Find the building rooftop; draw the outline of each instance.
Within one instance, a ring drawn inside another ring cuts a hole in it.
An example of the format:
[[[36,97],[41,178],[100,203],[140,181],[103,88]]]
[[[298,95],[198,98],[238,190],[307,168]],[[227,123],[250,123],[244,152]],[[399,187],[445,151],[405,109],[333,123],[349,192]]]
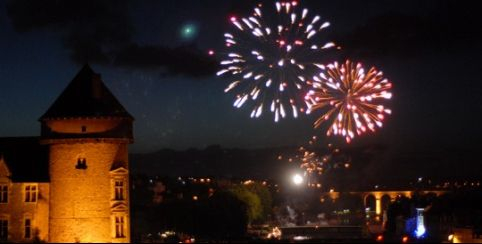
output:
[[[48,146],[39,144],[39,137],[0,137],[0,161],[5,162],[11,174],[11,180],[14,182],[49,182],[48,153]]]
[[[102,81],[100,75],[96,73],[86,64],[74,78],[43,116],[39,119],[42,120],[68,118],[91,118],[104,117],[125,118],[134,119],[119,102]]]

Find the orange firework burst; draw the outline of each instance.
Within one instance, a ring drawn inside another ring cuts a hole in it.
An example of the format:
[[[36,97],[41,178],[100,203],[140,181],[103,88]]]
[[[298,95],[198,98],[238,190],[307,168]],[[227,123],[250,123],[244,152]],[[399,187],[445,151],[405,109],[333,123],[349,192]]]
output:
[[[384,114],[391,114],[391,110],[382,105],[382,99],[390,99],[392,95],[390,91],[392,85],[387,79],[383,78],[383,73],[377,70],[373,67],[366,73],[361,63],[355,64],[348,60],[345,63],[340,65],[336,62],[330,65],[319,67],[323,72],[313,78],[312,90],[308,92],[305,98],[308,107],[307,114],[320,109],[324,113],[314,122],[314,127],[317,128],[324,122],[333,118],[330,126],[327,131],[327,135],[339,135],[344,137],[348,143],[355,137],[355,134],[360,135],[368,131],[375,131],[375,126],[382,127],[384,118]]]
[[[299,161],[300,167],[304,172],[304,176],[309,184],[312,183],[320,183],[320,176],[328,172],[333,169],[349,169],[351,162],[351,158],[345,154],[340,152],[340,149],[329,143],[327,147],[323,146],[319,147],[314,145],[317,139],[315,135],[311,141],[310,139],[308,148],[302,147],[299,148],[298,152],[299,154],[295,157],[299,160],[295,161],[295,162]]]

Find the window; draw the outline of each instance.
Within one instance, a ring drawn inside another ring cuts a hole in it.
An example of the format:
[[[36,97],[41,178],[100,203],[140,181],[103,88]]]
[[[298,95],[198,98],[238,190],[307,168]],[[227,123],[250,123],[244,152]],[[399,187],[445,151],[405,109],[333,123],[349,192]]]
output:
[[[4,218],[0,218],[0,240],[7,240],[8,238],[8,219]]]
[[[0,203],[8,203],[8,185],[4,184],[1,184],[0,187]]]
[[[24,238],[26,239],[30,239],[31,237],[31,219],[28,217],[24,219]]]
[[[85,158],[78,158],[77,165],[74,167],[77,169],[85,169],[83,170],[87,169],[86,160]]]
[[[87,130],[87,127],[86,126],[82,126],[81,129],[81,130],[84,134]]]
[[[25,202],[37,202],[37,196],[38,192],[37,185],[26,185],[25,188]]]
[[[124,200],[124,181],[122,180],[115,180],[115,200]]]
[[[115,219],[115,237],[118,238],[123,238],[125,237],[124,230],[125,226],[124,225],[124,216],[116,216]]]

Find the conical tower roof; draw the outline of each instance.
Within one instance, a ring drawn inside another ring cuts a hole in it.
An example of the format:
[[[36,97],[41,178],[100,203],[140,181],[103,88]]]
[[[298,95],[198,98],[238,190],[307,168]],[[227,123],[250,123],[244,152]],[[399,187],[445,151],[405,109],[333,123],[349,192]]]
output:
[[[44,120],[66,118],[89,118],[110,117],[125,118],[134,119],[119,102],[102,81],[100,75],[96,73],[86,64],[75,77],[47,111],[39,120]]]

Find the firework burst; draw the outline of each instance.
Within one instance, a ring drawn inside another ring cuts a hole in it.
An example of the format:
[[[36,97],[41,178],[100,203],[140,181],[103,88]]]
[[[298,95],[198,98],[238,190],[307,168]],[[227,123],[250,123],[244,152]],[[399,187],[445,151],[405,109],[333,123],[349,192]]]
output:
[[[323,111],[323,114],[314,123],[315,128],[317,128],[326,121],[331,120],[331,124],[327,131],[327,135],[337,135],[345,137],[348,144],[356,135],[360,135],[368,131],[375,131],[375,127],[382,127],[385,114],[391,114],[391,110],[385,107],[382,102],[392,97],[390,90],[392,86],[390,82],[383,77],[383,73],[377,70],[373,67],[366,73],[361,63],[355,64],[348,60],[343,64],[340,65],[336,62],[332,64],[319,67],[323,72],[313,78],[312,90],[309,91],[305,97],[308,108],[307,113],[318,110]]]
[[[341,153],[339,148],[336,147],[331,143],[326,146],[328,147],[318,147],[314,146],[316,141],[316,137],[313,137],[313,139],[309,141],[309,148],[304,147],[300,147],[298,150],[299,155],[296,157],[299,161],[300,167],[303,171],[308,183],[320,183],[320,176],[330,170],[336,168],[349,168],[351,160],[347,155]]]
[[[296,1],[291,2],[276,2],[274,8],[268,8],[263,12],[263,5],[259,4],[255,7],[252,15],[244,18],[231,17],[230,21],[234,26],[234,32],[224,34],[227,51],[225,60],[221,61],[222,68],[216,75],[228,75],[233,79],[224,92],[234,91],[237,93],[234,104],[235,107],[240,108],[250,100],[254,103],[251,110],[251,118],[257,118],[267,109],[273,113],[275,122],[291,113],[294,118],[298,117],[299,112],[305,112],[303,97],[311,83],[308,79],[307,75],[321,67],[319,63],[320,53],[336,46],[333,42],[321,40],[319,33],[329,26],[330,22],[322,22],[320,16],[311,16],[308,8],[300,9]]]

